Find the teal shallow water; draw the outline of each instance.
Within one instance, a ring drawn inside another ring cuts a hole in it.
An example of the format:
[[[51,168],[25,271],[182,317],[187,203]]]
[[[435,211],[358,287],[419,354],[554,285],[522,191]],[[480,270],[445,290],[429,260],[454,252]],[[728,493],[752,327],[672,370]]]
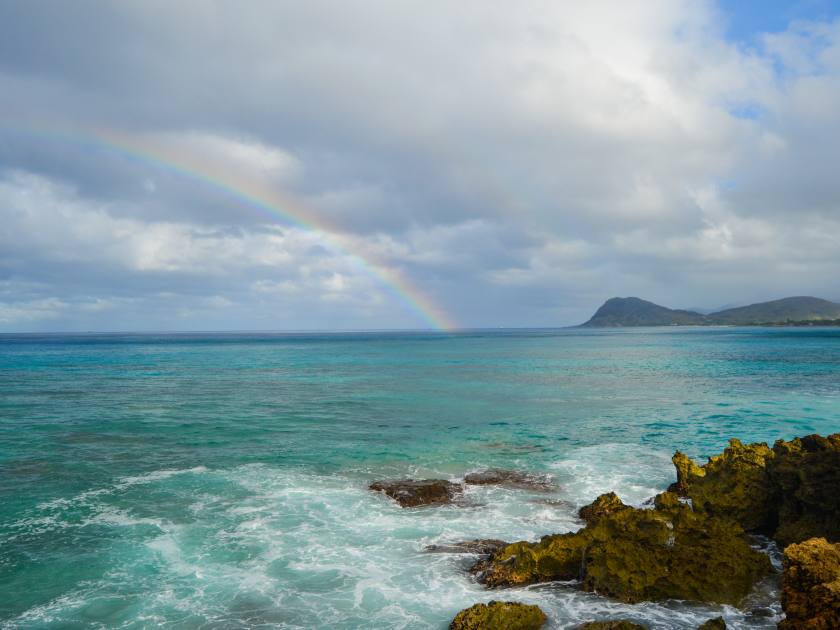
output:
[[[676,603],[626,607],[560,584],[488,594],[463,573],[464,558],[419,553],[425,544],[474,537],[528,538],[576,528],[574,508],[611,489],[638,503],[672,481],[671,453],[678,448],[700,458],[720,451],[730,437],[765,441],[840,430],[840,329],[654,329],[648,330],[300,335],[98,335],[0,336],[0,622],[7,627],[350,628],[443,628],[460,607],[502,596],[540,603],[559,629],[597,616],[632,615],[656,628],[690,628],[709,615],[724,613],[732,628],[774,627],[774,619],[749,614],[749,607],[772,601],[772,584],[763,585],[747,610],[703,608]],[[396,476],[440,476],[453,479],[488,465],[551,473],[561,487],[550,506],[527,492],[489,488],[468,490],[477,507],[404,510],[365,489],[372,479]]]

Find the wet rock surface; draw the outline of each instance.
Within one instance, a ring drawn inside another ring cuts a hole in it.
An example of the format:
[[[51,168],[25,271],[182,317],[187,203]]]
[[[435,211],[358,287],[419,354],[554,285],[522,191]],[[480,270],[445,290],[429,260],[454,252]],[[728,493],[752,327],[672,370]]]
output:
[[[781,546],[823,536],[832,542],[840,539],[840,433],[826,437],[811,435],[789,441],[778,440],[771,449],[764,443],[745,444],[733,439],[722,454],[709,459],[707,464],[700,466],[678,451],[673,458],[678,478],[672,489],[690,499],[696,510],[715,516],[735,519],[746,531],[770,534]]]
[[[501,549],[487,560],[476,563],[472,570],[480,582],[492,587],[518,585],[557,580],[580,580],[583,589],[632,603],[648,600],[677,599],[737,604],[746,596],[756,581],[770,572],[771,566],[767,556],[751,548],[741,528],[731,520],[716,519],[693,511],[672,493],[664,493],[656,502],[662,506],[651,510],[629,508],[603,515],[578,532],[543,537],[538,543],[518,542]]]
[[[840,628],[840,544],[830,544],[823,538],[815,538],[802,543],[791,545],[784,550],[784,569],[782,581],[782,604],[786,617],[779,625],[780,630],[826,630]]]
[[[467,485],[499,485],[510,488],[543,491],[549,491],[555,488],[548,477],[515,470],[495,469],[489,469],[484,471],[469,473],[465,476],[464,480]]]
[[[726,630],[727,627],[725,621],[722,617],[716,617],[705,622],[699,626],[697,630]]]
[[[492,601],[487,604],[477,604],[458,613],[450,625],[450,630],[539,630],[547,622],[547,617],[538,606],[514,602],[506,602]]]
[[[509,544],[504,541],[496,539],[476,539],[448,544],[438,544],[430,545],[424,548],[424,552],[431,553],[477,554],[480,555],[489,555],[496,552]]]
[[[443,480],[436,479],[418,480],[401,480],[379,481],[370,484],[369,489],[375,491],[382,492],[399,503],[403,507],[414,507],[418,506],[451,503],[462,491],[462,487],[458,484]]]

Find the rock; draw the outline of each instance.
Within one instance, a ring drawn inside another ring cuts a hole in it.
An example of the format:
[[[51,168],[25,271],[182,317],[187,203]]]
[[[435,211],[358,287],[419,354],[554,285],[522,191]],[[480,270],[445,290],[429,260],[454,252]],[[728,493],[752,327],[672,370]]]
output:
[[[552,490],[553,486],[549,479],[544,476],[538,476],[520,471],[499,469],[489,469],[481,472],[468,473],[464,479],[466,484],[471,485],[500,485],[512,488],[545,491]]]
[[[612,513],[631,508],[623,503],[618,496],[613,491],[599,496],[592,503],[580,508],[578,514],[581,519],[588,523],[592,523],[602,516]]]
[[[821,536],[832,542],[840,542],[840,433],[826,437],[811,435],[789,441],[777,441],[773,447],[774,457],[769,467],[770,478],[777,490],[778,524],[774,537],[781,546]]]
[[[697,630],[726,630],[727,627],[725,621],[722,617],[717,617],[712,619],[705,622],[699,626]]]
[[[702,513],[696,513],[671,493],[657,502],[670,508],[643,509],[629,508],[603,515],[578,532],[543,537],[538,543],[518,542],[501,549],[487,560],[476,563],[472,570],[481,582],[493,587],[559,580],[581,579],[582,588],[630,603],[648,600],[677,599],[733,604],[739,603],[757,580],[770,572],[771,566],[768,557],[750,547],[741,528],[734,521],[714,518]]]
[[[778,624],[779,630],[827,630],[840,627],[840,544],[830,544],[823,538],[815,538],[802,543],[790,545],[784,550],[782,586],[782,607],[787,617]]]
[[[395,500],[403,507],[412,507],[425,505],[450,503],[463,489],[460,485],[448,481],[432,479],[422,480],[410,480],[384,481],[374,482],[368,488],[372,490],[383,492],[388,496]]]
[[[613,621],[597,621],[585,623],[577,627],[580,630],[647,630],[647,627],[627,620],[615,620]]]
[[[682,453],[677,452],[672,459],[677,470],[677,489],[692,500],[694,508],[713,516],[723,516],[735,519],[746,531],[766,531],[772,520],[771,513],[773,507],[769,499],[773,493],[767,470],[767,460],[774,455],[767,445],[762,443],[746,445],[733,438],[722,454],[710,458],[706,465],[699,467]]]
[[[450,630],[538,630],[547,622],[547,617],[538,606],[514,602],[491,601],[487,604],[477,604],[458,613],[450,625]]]
[[[489,555],[508,545],[508,543],[504,541],[496,539],[476,539],[445,545],[430,545],[424,548],[424,551],[428,553],[457,553],[470,554]]]
[[[678,451],[673,458],[678,480],[671,488],[691,500],[696,510],[715,516],[735,519],[746,531],[769,534],[782,546],[816,537],[824,537],[831,541],[840,541],[840,457],[840,433],[825,437],[811,435],[789,441],[778,440],[771,449],[763,443],[745,445],[734,439],[722,454],[711,458],[702,468]]]

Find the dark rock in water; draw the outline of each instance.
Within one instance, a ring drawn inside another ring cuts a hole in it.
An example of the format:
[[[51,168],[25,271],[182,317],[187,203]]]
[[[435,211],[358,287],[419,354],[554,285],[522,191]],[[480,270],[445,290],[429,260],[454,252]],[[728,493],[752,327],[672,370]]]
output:
[[[461,485],[444,480],[429,479],[425,480],[414,480],[381,481],[370,484],[369,489],[382,492],[396,501],[403,507],[412,507],[426,505],[450,503],[462,490]]]
[[[840,541],[840,433],[826,437],[811,435],[789,441],[778,440],[771,449],[764,443],[746,445],[732,439],[728,448],[720,455],[710,458],[707,464],[700,466],[678,451],[673,457],[678,479],[673,489],[691,500],[696,510],[715,516],[735,519],[746,531],[770,534],[781,546],[815,537],[824,537],[831,541]]]
[[[578,625],[578,630],[647,630],[647,627],[627,620],[614,620],[612,621],[597,621],[585,623],[579,626]]]
[[[599,495],[592,503],[580,508],[578,514],[581,519],[588,523],[593,523],[601,517],[612,513],[627,509],[631,509],[629,505],[624,504],[614,492]]]
[[[774,617],[775,613],[772,608],[766,607],[756,607],[750,610],[750,615],[754,617],[767,618]]]
[[[504,541],[496,539],[476,539],[474,540],[464,541],[446,545],[430,545],[424,548],[424,551],[428,553],[455,553],[468,554],[489,555],[508,545],[508,543]]]
[[[695,512],[671,493],[656,501],[664,507],[652,509],[627,508],[603,515],[578,532],[543,537],[539,543],[518,542],[501,549],[487,560],[476,563],[472,569],[479,581],[492,587],[520,585],[547,581],[580,579],[584,589],[631,603],[648,600],[677,599],[737,604],[747,595],[756,581],[770,572],[771,566],[767,556],[751,548],[742,530],[735,522]]]
[[[802,543],[790,545],[784,550],[782,588],[782,607],[787,617],[778,624],[779,630],[825,630],[840,628],[840,544],[830,544],[823,538],[815,538]]]
[[[477,604],[458,613],[450,625],[450,630],[538,630],[547,622],[547,617],[538,606],[514,602],[506,602],[492,601],[487,604]]]
[[[717,617],[712,619],[705,622],[699,626],[697,630],[726,630],[727,627],[725,621],[722,617]]]
[[[546,476],[539,476],[515,470],[493,469],[489,469],[481,472],[468,473],[464,479],[466,484],[471,485],[501,485],[506,487],[513,488],[546,491],[554,489],[553,485]]]

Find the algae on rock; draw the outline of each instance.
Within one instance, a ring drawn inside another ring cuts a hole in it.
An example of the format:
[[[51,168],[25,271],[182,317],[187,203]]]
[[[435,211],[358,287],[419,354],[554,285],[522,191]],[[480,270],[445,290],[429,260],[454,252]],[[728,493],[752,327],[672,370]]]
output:
[[[491,601],[487,604],[476,604],[459,612],[450,624],[450,630],[538,630],[547,622],[547,617],[538,606],[514,602]]]
[[[547,581],[580,579],[583,588],[628,602],[674,598],[736,604],[748,593],[755,581],[770,572],[769,558],[749,546],[741,529],[735,522],[712,518],[681,503],[673,493],[663,493],[656,501],[661,507],[652,510],[629,508],[603,515],[576,533],[547,536],[537,543],[518,542],[508,546],[474,567],[480,581],[490,586],[505,586]]]
[[[700,466],[678,451],[672,459],[677,471],[677,481],[672,488],[691,501],[695,509],[717,517],[735,519],[746,531],[770,534],[779,544],[784,545],[822,536],[834,542],[840,539],[840,433],[826,437],[811,435],[789,441],[778,440],[771,449],[764,443],[744,444],[734,438],[721,455],[711,457],[706,465]]]

